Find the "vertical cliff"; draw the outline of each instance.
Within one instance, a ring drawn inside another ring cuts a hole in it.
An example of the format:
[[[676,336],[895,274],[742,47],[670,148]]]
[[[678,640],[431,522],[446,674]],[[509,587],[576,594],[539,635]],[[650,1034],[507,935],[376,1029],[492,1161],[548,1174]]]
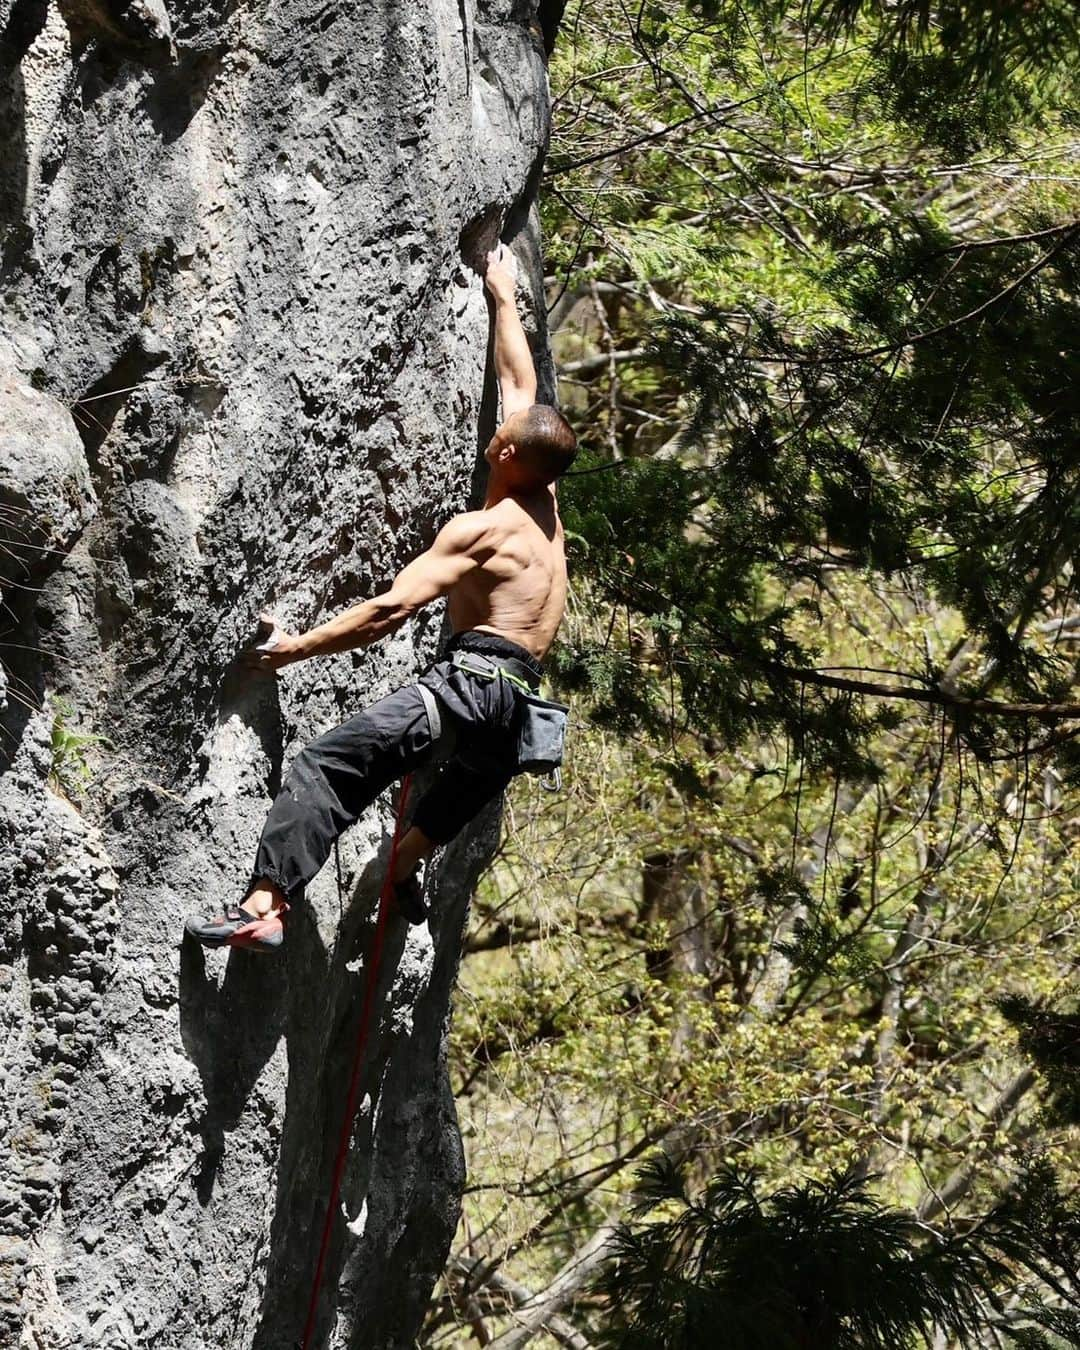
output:
[[[370,652],[289,668],[278,681],[247,682],[229,667],[262,606],[302,628],[383,584],[471,495],[478,453],[496,414],[487,364],[488,311],[469,251],[511,237],[538,294],[538,257],[529,212],[549,125],[543,35],[529,0],[265,0],[0,0],[0,662],[0,916],[3,1071],[0,1124],[0,1343],[44,1347],[290,1347],[301,1334],[390,824],[390,802],[369,813],[310,891],[280,960],[180,946],[183,912],[239,895],[263,815],[297,746],[410,676],[432,655],[441,624],[435,612]],[[319,1345],[358,1347],[410,1346],[455,1226],[463,1160],[443,1063],[449,1000],[470,890],[492,836],[489,818],[438,861],[431,929],[390,928],[385,986],[322,1304]]]

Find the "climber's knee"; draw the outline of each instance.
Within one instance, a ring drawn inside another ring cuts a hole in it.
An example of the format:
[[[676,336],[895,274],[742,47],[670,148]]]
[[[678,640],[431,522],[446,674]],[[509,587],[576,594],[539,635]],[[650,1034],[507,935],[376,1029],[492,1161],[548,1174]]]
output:
[[[281,786],[298,805],[310,807],[337,806],[341,798],[350,796],[360,775],[341,765],[340,760],[320,745],[319,741],[314,741],[303,748],[296,754]]]
[[[513,764],[495,758],[470,760],[455,755],[418,805],[413,818],[413,826],[423,833],[432,846],[443,846],[459,834],[483,809],[504,790],[513,775]]]
[[[483,803],[475,805],[470,801],[454,802],[445,791],[432,791],[419,805],[413,819],[413,828],[426,843],[428,850],[444,846],[457,836],[479,811]]]
[[[324,777],[323,760],[312,743],[300,750],[294,757],[284,782],[291,787],[318,780]]]

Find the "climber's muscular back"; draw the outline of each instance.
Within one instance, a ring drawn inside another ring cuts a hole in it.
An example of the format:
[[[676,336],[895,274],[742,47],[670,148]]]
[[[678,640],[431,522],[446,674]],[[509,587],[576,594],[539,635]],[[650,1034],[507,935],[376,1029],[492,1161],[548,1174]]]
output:
[[[452,523],[461,529],[472,564],[449,590],[449,612],[454,631],[473,630],[496,634],[522,646],[542,660],[553,642],[565,609],[567,586],[564,535],[553,490],[545,487],[535,494],[507,496],[492,506],[460,516]]]

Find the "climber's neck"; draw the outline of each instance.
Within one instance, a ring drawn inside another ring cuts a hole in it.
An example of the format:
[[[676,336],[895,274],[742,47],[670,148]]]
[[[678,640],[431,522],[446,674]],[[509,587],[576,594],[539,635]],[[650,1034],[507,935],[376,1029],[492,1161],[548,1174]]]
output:
[[[550,507],[555,499],[554,487],[548,486],[524,490],[509,477],[494,472],[489,476],[484,503],[484,509],[492,509],[509,498],[515,501],[530,513],[538,507]]]

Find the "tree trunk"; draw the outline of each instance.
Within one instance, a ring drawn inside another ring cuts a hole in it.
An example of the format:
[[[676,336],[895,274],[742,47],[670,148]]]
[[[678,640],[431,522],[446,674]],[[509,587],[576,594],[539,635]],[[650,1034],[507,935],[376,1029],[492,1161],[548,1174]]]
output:
[[[702,885],[694,873],[702,867],[701,857],[689,850],[653,854],[643,860],[641,922],[650,927],[658,927],[667,935],[663,948],[648,950],[645,955],[646,967],[654,977],[676,985],[691,979],[700,981],[699,997],[707,997],[707,981],[711,964],[708,919]],[[693,1039],[692,1028],[684,1008],[677,1015],[673,1032],[672,1053],[677,1056],[686,1052]]]
[[[0,991],[5,1073],[0,1114],[0,1342],[46,1347],[285,1348],[301,1336],[326,1203],[393,808],[375,807],[342,842],[340,883],[332,862],[291,916],[285,953],[274,959],[180,947],[182,916],[241,896],[265,809],[302,743],[411,677],[435,652],[437,612],[369,652],[291,667],[276,681],[246,681],[228,667],[265,606],[296,630],[383,586],[471,496],[497,409],[488,363],[488,305],[471,262],[500,236],[515,240],[545,392],[551,393],[533,198],[549,130],[543,36],[528,0],[433,0],[427,5],[286,0],[269,7],[122,0],[0,0],[0,578],[4,583],[0,740]],[[456,1226],[464,1163],[444,1062],[448,1011],[471,888],[493,842],[492,812],[437,863],[430,928],[391,920],[374,1030],[318,1318],[318,1346],[410,1347]]]

